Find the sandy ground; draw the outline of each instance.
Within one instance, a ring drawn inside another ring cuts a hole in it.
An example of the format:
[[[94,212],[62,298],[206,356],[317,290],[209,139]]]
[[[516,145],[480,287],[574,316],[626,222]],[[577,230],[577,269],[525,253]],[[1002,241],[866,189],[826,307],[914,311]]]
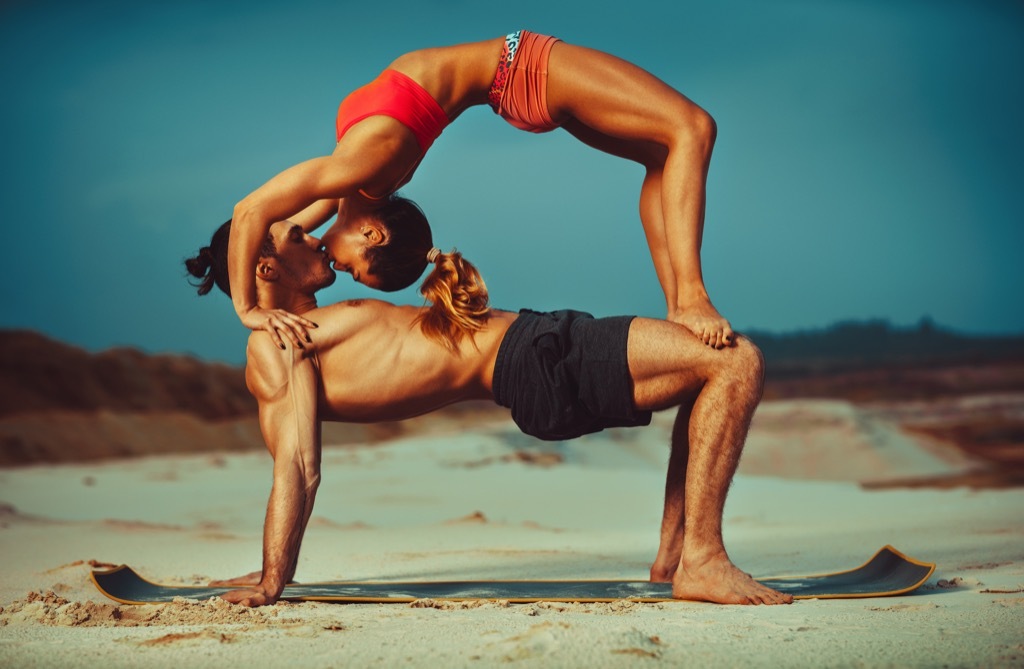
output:
[[[786,607],[727,607],[689,602],[658,604],[465,604],[371,605],[284,604],[251,611],[217,601],[134,607],[110,603],[88,581],[89,563],[129,563],[149,579],[194,584],[259,568],[262,519],[270,482],[270,456],[255,453],[164,456],[96,464],[0,469],[0,667],[183,667],[235,663],[244,666],[384,667],[869,666],[1024,666],[1024,490],[866,488],[859,484],[949,475],[971,469],[972,463],[849,403],[804,401],[763,404],[725,511],[725,536],[733,560],[756,576],[814,573],[856,567],[885,543],[939,566],[929,584],[912,595],[879,599],[802,601]],[[365,579],[379,580],[645,578],[657,544],[670,415],[659,415],[651,428],[607,432],[565,444],[540,444],[503,422],[373,446],[325,448],[323,480],[297,573],[298,580]]]

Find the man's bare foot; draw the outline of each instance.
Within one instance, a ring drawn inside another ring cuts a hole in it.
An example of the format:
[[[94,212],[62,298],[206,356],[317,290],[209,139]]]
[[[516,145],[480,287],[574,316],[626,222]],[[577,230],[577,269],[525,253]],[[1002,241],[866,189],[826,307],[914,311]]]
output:
[[[788,604],[793,601],[793,597],[762,585],[740,570],[724,554],[704,561],[697,566],[682,564],[673,579],[673,597],[679,599],[707,601],[724,604]]]
[[[670,558],[662,558],[660,553],[656,558],[650,569],[650,582],[671,582],[678,568],[680,559],[678,550],[675,554],[674,559]]]
[[[702,300],[669,314],[669,320],[682,325],[687,328],[708,346],[719,349],[735,344],[735,335],[728,321],[720,315],[710,301]]]

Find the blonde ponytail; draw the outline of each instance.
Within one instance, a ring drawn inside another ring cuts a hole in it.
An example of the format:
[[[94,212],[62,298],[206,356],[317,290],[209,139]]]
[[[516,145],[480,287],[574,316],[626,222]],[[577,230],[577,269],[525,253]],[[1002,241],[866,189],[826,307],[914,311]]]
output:
[[[487,288],[477,269],[456,250],[449,253],[443,253],[433,247],[428,256],[434,267],[421,286],[419,291],[431,305],[418,318],[422,330],[427,337],[434,339],[451,351],[456,351],[462,337],[480,331],[487,323],[490,313]]]

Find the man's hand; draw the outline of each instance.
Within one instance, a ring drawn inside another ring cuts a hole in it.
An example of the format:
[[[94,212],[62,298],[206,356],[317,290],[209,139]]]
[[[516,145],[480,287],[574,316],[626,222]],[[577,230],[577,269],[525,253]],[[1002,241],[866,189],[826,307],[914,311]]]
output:
[[[257,586],[262,580],[262,571],[255,571],[245,575],[229,579],[217,580],[213,580],[208,583],[208,586],[213,587],[244,586]]]
[[[255,607],[274,604],[277,600],[277,597],[272,597],[257,585],[251,588],[242,589],[230,591],[220,596],[231,604],[237,604],[248,607]]]
[[[294,346],[298,348],[304,348],[303,342],[311,342],[307,329],[319,327],[314,322],[281,309],[265,309],[258,307],[253,307],[248,311],[238,315],[244,326],[252,330],[264,330],[268,332],[276,345],[284,351],[285,348],[281,333],[288,337]]]

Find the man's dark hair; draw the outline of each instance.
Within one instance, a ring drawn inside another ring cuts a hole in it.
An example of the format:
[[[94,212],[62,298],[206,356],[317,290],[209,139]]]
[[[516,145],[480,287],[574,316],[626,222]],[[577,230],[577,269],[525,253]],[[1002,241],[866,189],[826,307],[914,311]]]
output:
[[[228,245],[232,220],[230,218],[214,232],[209,246],[202,247],[196,257],[188,258],[184,261],[188,274],[200,281],[193,283],[199,295],[205,295],[211,291],[214,285],[221,289],[226,295],[231,296],[228,272]],[[275,257],[276,249],[272,239],[268,234],[260,251],[260,258]]]

